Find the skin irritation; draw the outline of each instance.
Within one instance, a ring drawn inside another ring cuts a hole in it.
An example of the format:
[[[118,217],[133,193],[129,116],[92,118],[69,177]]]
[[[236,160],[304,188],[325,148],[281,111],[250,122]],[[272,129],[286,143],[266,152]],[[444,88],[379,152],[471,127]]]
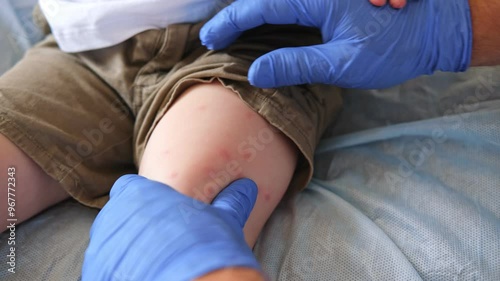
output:
[[[231,159],[231,155],[227,149],[223,148],[222,147],[219,151],[219,156],[220,156],[222,160],[226,161],[230,161]]]
[[[248,120],[252,120],[255,116],[256,115],[252,112],[247,112],[245,115],[246,119]]]
[[[249,152],[245,149],[234,152],[226,147],[220,147],[216,152],[218,160],[223,163],[227,163],[225,168],[223,169],[216,165],[203,167],[203,171],[206,176],[212,180],[202,188],[203,194],[198,194],[204,198],[213,198],[217,195],[214,186],[218,186],[220,190],[227,186],[232,180],[244,177],[243,173],[242,164],[243,162],[250,163],[254,159],[256,151]],[[258,186],[262,193],[258,196],[265,202],[271,202],[273,197],[270,190],[264,186]],[[248,146],[253,144],[254,149],[261,151],[265,148],[266,145],[258,142],[257,138],[248,137],[247,142]],[[247,112],[245,115],[245,119],[250,120],[254,118],[256,114],[253,112]],[[178,173],[173,173],[170,178],[174,178]],[[200,106],[199,109],[205,110],[206,106]],[[273,131],[272,134],[280,133],[277,131]],[[219,171],[213,170],[219,167]]]
[[[247,152],[242,155],[243,157],[246,161],[250,161],[250,160],[253,156],[253,154],[249,152]]]
[[[257,201],[244,229],[245,237],[249,245],[253,246],[263,225],[282,197],[289,183],[296,165],[298,151],[294,144],[280,132],[276,130],[256,112],[241,101],[240,97],[219,83],[198,84],[188,89],[179,97],[157,125],[148,142],[139,166],[139,174],[153,180],[162,182],[186,195],[208,204],[225,188],[232,182],[241,178],[249,178],[255,182],[259,191]],[[179,122],[179,120],[190,120],[187,122]]]
[[[271,195],[268,189],[264,187],[260,187],[264,190],[263,195],[265,201],[269,202],[271,199]]]
[[[173,179],[177,178],[179,174],[177,173],[179,172],[174,172],[176,171],[172,172],[170,175],[170,178]]]
[[[236,153],[235,157],[228,148],[221,147],[218,151],[218,158],[223,162],[227,163],[226,168],[217,172],[214,170],[216,165],[212,166],[204,166],[202,170],[207,177],[212,180],[202,188],[203,194],[198,194],[199,199],[205,200],[208,198],[214,198],[217,194],[215,188],[217,185],[221,190],[230,183],[234,179],[243,178],[243,171],[241,167],[241,161],[249,162],[254,155],[251,153]],[[270,190],[264,186],[260,186],[261,193],[259,196],[266,202],[270,202],[273,197]],[[173,179],[177,178],[179,174],[175,171],[170,174],[170,178]]]
[[[249,151],[246,149],[232,152],[228,147],[220,147],[216,153],[218,160],[223,163],[227,163],[226,168],[221,170],[215,163],[211,166],[204,166],[202,169],[203,173],[210,181],[202,188],[199,189],[203,192],[198,194],[199,199],[205,201],[210,198],[214,198],[217,194],[216,186],[222,189],[230,183],[234,179],[243,178],[242,162],[251,163],[255,156],[255,151]],[[246,141],[249,146],[259,151],[263,150],[266,146],[263,144],[258,142],[257,138],[253,138],[249,137]],[[259,186],[262,193],[258,196],[266,202],[270,202],[273,197],[269,189],[263,186]],[[246,120],[251,120],[255,118],[256,114],[255,112],[245,112],[244,116]],[[168,176],[169,179],[174,180],[179,177],[179,171],[171,171]],[[203,104],[196,107],[197,110],[201,112],[207,111],[207,105]],[[172,153],[167,149],[163,152],[163,156],[166,157]],[[220,171],[215,171],[218,167]],[[273,132],[274,134],[279,132]]]

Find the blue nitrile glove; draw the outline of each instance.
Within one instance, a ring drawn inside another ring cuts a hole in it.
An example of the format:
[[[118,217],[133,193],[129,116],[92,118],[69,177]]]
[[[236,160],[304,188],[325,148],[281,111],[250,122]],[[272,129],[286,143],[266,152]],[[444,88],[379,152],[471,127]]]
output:
[[[135,175],[126,175],[118,179],[110,193],[110,199],[98,215],[90,231],[90,243],[86,252],[82,272],[82,281],[164,281],[173,280],[177,281],[190,280],[204,275],[214,270],[230,267],[246,267],[260,270],[259,264],[245,241],[242,229],[254,205],[257,195],[257,188],[254,182],[248,179],[237,180],[220,193],[211,205],[206,204],[181,194],[164,184]]]
[[[395,85],[423,74],[430,74],[437,70],[457,72],[465,70],[470,64],[472,37],[471,21],[468,0],[431,0],[409,1],[404,9],[396,10],[387,5],[383,7],[375,7],[366,0],[238,0],[218,13],[201,29],[200,36],[203,44],[212,49],[221,49],[233,42],[243,31],[266,23],[273,24],[297,24],[320,28],[325,44],[315,46],[278,49],[257,59],[249,69],[248,77],[251,84],[262,88],[311,83],[333,84],[347,88],[383,88]]]

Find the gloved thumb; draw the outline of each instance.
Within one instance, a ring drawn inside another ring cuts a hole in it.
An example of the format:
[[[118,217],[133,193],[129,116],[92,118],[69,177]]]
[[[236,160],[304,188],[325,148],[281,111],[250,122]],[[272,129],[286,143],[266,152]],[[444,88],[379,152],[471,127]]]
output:
[[[320,83],[327,84],[334,84],[338,73],[338,68],[344,60],[347,64],[350,48],[340,44],[332,44],[326,45],[320,45],[291,48],[283,48],[271,52],[258,58],[251,66],[248,73],[248,78],[251,84],[257,87],[268,88],[304,84]]]
[[[243,228],[256,202],[258,191],[256,184],[251,179],[242,179],[235,181],[222,191],[219,194],[212,203],[212,206],[227,215],[235,219],[241,228]]]

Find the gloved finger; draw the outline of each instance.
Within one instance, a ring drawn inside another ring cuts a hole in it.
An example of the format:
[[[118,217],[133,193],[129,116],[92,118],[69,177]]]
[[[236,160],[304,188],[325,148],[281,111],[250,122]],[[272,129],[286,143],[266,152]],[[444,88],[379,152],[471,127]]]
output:
[[[334,84],[338,78],[339,74],[338,69],[342,68],[348,63],[352,53],[351,47],[340,42],[334,43],[303,47],[293,48],[284,48],[276,50],[260,57],[251,65],[248,74],[248,78],[251,84],[257,87],[266,88],[315,83]]]
[[[324,1],[312,1],[290,0],[286,1],[280,0],[240,0],[233,3],[214,16],[211,20],[206,23],[200,31],[200,38],[203,44],[210,49],[220,49],[226,47],[230,44],[244,31],[261,25],[266,23],[271,24],[295,24],[319,27],[321,19],[309,16],[317,13],[310,13],[307,11],[318,9],[322,10],[327,8],[320,4]]]
[[[256,202],[258,191],[256,184],[251,179],[241,179],[236,181],[235,181],[222,191],[219,194],[214,200],[212,204],[213,207],[229,215],[236,220],[239,225],[243,228]]]
[[[388,0],[370,0],[370,3],[376,6],[382,6],[386,5],[387,1]]]

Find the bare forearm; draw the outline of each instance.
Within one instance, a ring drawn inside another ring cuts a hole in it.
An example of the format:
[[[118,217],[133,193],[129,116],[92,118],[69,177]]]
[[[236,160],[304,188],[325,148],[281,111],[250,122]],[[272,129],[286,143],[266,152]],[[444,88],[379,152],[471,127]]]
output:
[[[202,277],[197,279],[197,281],[232,281],[236,280],[241,281],[264,281],[264,279],[259,272],[252,269],[244,268],[229,268],[215,271]]]
[[[500,2],[495,1],[469,0],[472,18],[473,38],[473,44],[471,65],[475,66],[500,65],[500,20],[498,16],[500,13]]]

